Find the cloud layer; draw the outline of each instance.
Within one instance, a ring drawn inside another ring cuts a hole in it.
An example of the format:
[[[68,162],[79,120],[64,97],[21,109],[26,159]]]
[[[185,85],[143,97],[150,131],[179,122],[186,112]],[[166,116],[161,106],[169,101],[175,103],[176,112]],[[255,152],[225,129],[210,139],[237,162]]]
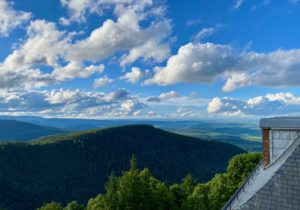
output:
[[[223,87],[223,91],[228,92],[243,87],[251,85],[278,87],[299,86],[300,82],[300,49],[283,50],[281,49],[268,53],[245,52],[241,52],[228,45],[223,45],[211,43],[188,43],[180,48],[177,54],[170,57],[165,67],[156,67],[154,77],[145,81],[145,84],[169,85],[179,83],[213,83],[219,78],[226,81]]]
[[[82,32],[59,30],[55,23],[44,20],[33,20],[26,28],[26,39],[17,45],[13,52],[4,59],[0,64],[0,88],[5,88],[24,87],[28,89],[45,86],[79,78],[86,78],[103,72],[104,66],[101,62],[119,53],[118,60],[121,66],[125,66],[131,64],[137,60],[161,62],[169,56],[170,50],[169,44],[165,39],[169,36],[171,29],[170,23],[164,16],[164,10],[159,6],[154,6],[152,1],[86,1],[86,4],[80,4],[85,1],[63,0],[62,4],[70,10],[70,21],[79,16],[85,18],[86,13],[100,13],[107,6],[113,10],[115,19],[106,19],[99,27],[95,29],[89,34],[78,40],[78,35],[82,35]],[[17,27],[12,25],[8,27],[9,23],[6,17],[13,19],[15,18],[14,23],[19,25],[18,18],[29,19],[30,15],[26,13],[12,10],[6,2],[2,0],[0,2],[0,11],[5,10],[5,14],[0,16],[0,23],[4,22],[1,27],[6,27],[2,33],[6,33],[9,28]],[[147,21],[151,19],[150,23],[146,26],[142,25],[142,21]]]
[[[120,89],[109,93],[90,92],[86,92],[78,90],[62,89],[54,89],[50,91],[22,90],[18,90],[0,91],[0,114],[12,114],[16,115],[29,114],[38,114],[44,116],[77,117],[120,117],[131,116],[140,111],[146,106],[136,97],[130,96],[128,91],[124,89]]]
[[[213,114],[219,114],[225,116],[233,116],[258,115],[262,116],[273,115],[281,115],[300,114],[300,98],[289,92],[282,92],[280,93],[271,93],[264,96],[259,96],[252,98],[250,98],[246,101],[241,100],[239,99],[226,97],[222,98],[216,97],[211,100],[208,105],[207,109],[208,113]]]
[[[202,93],[197,84],[215,84],[213,88],[219,87],[230,96],[236,94],[231,92],[240,88],[255,86],[270,87],[283,88],[300,86],[300,49],[279,49],[267,52],[258,52],[248,49],[241,49],[229,44],[219,44],[215,42],[204,42],[206,38],[220,31],[219,29],[227,25],[217,24],[194,30],[196,26],[207,24],[205,17],[200,17],[190,21],[184,20],[194,36],[186,35],[188,41],[173,34],[173,30],[178,30],[177,23],[170,18],[165,1],[141,0],[60,0],[63,16],[52,18],[60,21],[53,22],[36,18],[32,13],[15,9],[12,1],[0,0],[0,38],[12,45],[10,49],[6,45],[0,63],[0,112],[11,114],[36,114],[45,116],[108,117],[187,117],[185,118],[202,117],[208,113],[212,116],[218,115],[229,116],[265,115],[299,113],[300,107],[300,98],[289,92],[274,93],[242,100],[230,97],[216,97],[212,94],[223,94],[214,89],[211,93]],[[238,9],[249,4],[244,0],[233,0],[230,4],[230,12],[238,13]],[[208,98],[202,98],[196,94],[184,95],[195,90]],[[180,83],[195,84],[189,89],[189,85],[175,86]],[[167,87],[145,87],[146,85],[171,86]],[[127,89],[133,91],[135,95],[131,95]],[[107,93],[99,92],[106,89]],[[16,29],[16,35],[11,32]]]
[[[148,102],[158,102],[158,103],[166,100],[174,98],[178,98],[179,96],[179,94],[178,93],[174,91],[172,91],[168,92],[162,93],[158,96],[153,96],[148,98],[147,101]]]

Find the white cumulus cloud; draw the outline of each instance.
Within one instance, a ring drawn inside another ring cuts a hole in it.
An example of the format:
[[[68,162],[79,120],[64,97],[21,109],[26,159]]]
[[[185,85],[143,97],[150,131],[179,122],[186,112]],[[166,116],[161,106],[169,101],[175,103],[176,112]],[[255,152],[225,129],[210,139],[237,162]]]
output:
[[[59,30],[55,23],[44,20],[37,20],[31,21],[27,28],[27,32],[26,37],[17,44],[12,53],[5,58],[0,64],[0,88],[5,88],[24,87],[28,89],[33,88],[37,88],[78,78],[86,78],[99,73],[103,72],[104,66],[102,63],[105,59],[117,55],[117,61],[123,66],[131,64],[137,60],[161,62],[168,58],[170,50],[169,42],[167,40],[171,30],[170,21],[165,18],[164,13],[164,6],[154,3],[150,0],[137,1],[133,0],[96,1],[86,0],[84,1],[62,0],[62,5],[70,10],[70,14],[69,19],[62,17],[64,24],[70,24],[76,20],[82,21],[79,17],[85,18],[90,14],[94,14],[101,15],[102,12],[111,14],[111,19],[107,19],[97,28],[82,38],[73,38],[76,36],[83,33],[74,31],[65,31]],[[147,26],[142,22],[151,20]],[[0,5],[4,5],[1,0]]]
[[[241,88],[251,84],[250,82],[249,75],[247,73],[243,72],[233,72],[231,73],[230,73],[228,78],[225,84],[222,88],[223,91],[226,92],[230,92],[238,88]]]
[[[133,84],[137,83],[138,81],[142,79],[145,75],[140,69],[141,68],[136,67],[132,67],[130,72],[128,72],[123,76],[120,78],[123,79]]]
[[[180,97],[178,93],[174,91],[172,91],[168,92],[162,93],[158,96],[149,97],[147,100],[147,102],[158,102],[158,103],[169,99],[176,98]]]
[[[12,1],[2,0],[0,0],[0,36],[8,36],[9,32],[14,29],[20,26],[21,26],[28,21],[31,17],[32,16],[31,13],[22,11],[17,11],[13,9]]]
[[[228,45],[223,45],[211,43],[189,43],[179,48],[177,54],[170,57],[167,62],[166,66],[160,67],[158,66],[154,68],[154,76],[144,82],[147,85],[153,84],[164,85],[169,85],[179,83],[212,83],[219,79],[223,79],[226,81],[223,87],[223,91],[232,91],[237,88],[245,87],[251,85],[278,87],[299,86],[300,82],[300,49],[295,49],[285,50],[281,49],[266,53],[259,53],[251,51],[242,52]]]
[[[300,97],[296,96],[289,92],[282,92],[280,93],[270,93],[263,96],[259,96],[251,98],[245,101],[239,99],[226,97],[222,98],[217,97],[213,99],[208,105],[207,109],[208,113],[215,114],[220,114],[224,116],[233,116],[256,115],[289,115],[300,114]]]
[[[218,45],[211,43],[204,43],[206,44],[198,43],[189,43],[183,46],[179,49],[177,54],[169,58],[166,67],[156,67],[154,77],[150,79],[145,81],[145,84],[151,84],[168,85],[182,82],[185,83],[209,83],[213,82],[216,78],[218,76],[228,69],[232,69],[237,62],[237,57],[231,47],[224,45]]]
[[[120,63],[123,65],[129,64],[141,57],[145,59],[145,60],[152,59],[159,62],[165,59],[169,54],[169,46],[160,42],[169,35],[170,26],[168,21],[161,21],[153,23],[147,28],[141,28],[139,25],[139,19],[134,12],[129,12],[118,19],[117,22],[109,19],[104,22],[103,25],[96,29],[85,39],[78,41],[73,45],[70,48],[66,56],[68,60],[85,61],[98,61],[109,57],[120,51],[129,51],[129,54],[125,54]]]
[[[208,113],[214,113],[220,110],[223,105],[221,99],[217,97],[215,98],[213,98],[211,102],[209,102],[207,109]]]
[[[113,82],[114,81],[106,76],[103,77],[101,77],[94,80],[93,87],[95,88],[99,88],[107,85]]]

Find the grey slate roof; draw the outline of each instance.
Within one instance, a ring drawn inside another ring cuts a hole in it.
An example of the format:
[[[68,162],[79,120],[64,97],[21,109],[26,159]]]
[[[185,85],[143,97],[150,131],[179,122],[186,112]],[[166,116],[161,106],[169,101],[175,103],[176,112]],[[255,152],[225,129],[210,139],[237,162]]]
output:
[[[300,117],[275,117],[273,118],[262,118],[260,121],[260,127],[263,128],[295,128],[299,129],[300,127]]]
[[[273,176],[259,191],[242,206],[238,209],[243,210],[300,210],[300,145],[298,145],[291,155],[290,155],[286,161]]]

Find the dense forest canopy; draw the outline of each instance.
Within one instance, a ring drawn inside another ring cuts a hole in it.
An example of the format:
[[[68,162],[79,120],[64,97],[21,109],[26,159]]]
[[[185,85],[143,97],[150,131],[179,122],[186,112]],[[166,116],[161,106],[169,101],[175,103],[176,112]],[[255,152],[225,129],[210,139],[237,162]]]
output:
[[[177,183],[188,174],[192,174],[199,182],[207,182],[217,173],[225,172],[228,161],[236,154],[244,153],[245,151],[233,145],[214,141],[205,141],[195,138],[175,134],[147,125],[131,125],[90,131],[73,134],[67,134],[49,137],[25,143],[16,143],[0,144],[0,206],[12,210],[31,210],[51,201],[56,201],[66,204],[73,200],[83,204],[90,198],[105,191],[104,187],[112,171],[118,176],[128,169],[128,163],[133,154],[138,160],[138,168],[150,168],[152,176],[166,184]]]

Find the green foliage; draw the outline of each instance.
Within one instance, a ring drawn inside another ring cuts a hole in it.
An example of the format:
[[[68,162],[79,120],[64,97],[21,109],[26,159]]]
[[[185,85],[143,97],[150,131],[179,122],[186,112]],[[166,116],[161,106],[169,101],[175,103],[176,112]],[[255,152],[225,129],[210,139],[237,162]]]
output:
[[[73,201],[68,204],[67,205],[63,210],[84,210],[85,208],[81,205],[76,202],[77,201]]]
[[[260,160],[261,155],[257,153],[250,153],[236,156],[230,161],[226,173],[216,175],[213,179],[206,183],[197,183],[190,174],[184,178],[181,183],[169,186],[163,182],[153,177],[147,168],[140,170],[137,168],[136,159],[132,158],[130,162],[131,168],[127,171],[123,172],[122,176],[118,177],[111,175],[105,187],[106,192],[90,199],[87,205],[87,210],[216,210],[221,209],[232,194],[240,185],[253,169]],[[64,210],[81,210],[84,208],[73,202],[67,205]],[[61,206],[50,208],[46,205],[47,208],[43,207],[39,210],[53,210],[62,209]],[[50,203],[49,206],[55,204],[60,205],[56,203]],[[237,179],[232,181],[233,176]],[[240,173],[238,177],[236,173]],[[76,207],[70,208],[72,206]]]
[[[175,203],[176,209],[182,209],[182,206],[185,202],[190,194],[192,193],[195,186],[195,179],[194,181],[191,175],[187,175],[182,181],[180,184],[175,184],[171,186],[170,185],[170,189],[175,198]]]
[[[77,201],[73,201],[71,202],[64,208],[63,207],[61,203],[53,202],[45,204],[41,207],[36,210],[85,210],[85,208],[81,205],[76,202]]]
[[[133,192],[121,187],[120,183],[130,187],[141,185],[144,197],[148,196],[160,197],[165,200],[160,200],[150,197],[148,202],[153,202],[156,206],[161,205],[154,202],[169,204],[169,200],[176,196],[183,196],[183,201],[190,192],[186,192],[183,186],[179,187],[178,194],[173,194],[166,186],[180,182],[183,177],[190,173],[201,182],[207,182],[217,173],[225,172],[229,158],[246,151],[232,145],[213,141],[203,141],[199,139],[175,134],[146,125],[131,125],[71,134],[49,137],[28,143],[0,144],[0,205],[11,210],[32,210],[47,202],[56,201],[66,204],[74,200],[82,204],[86,203],[90,198],[105,191],[104,186],[113,170],[116,175],[121,175],[123,171],[128,170],[128,163],[133,153],[139,161],[138,168],[149,168],[153,177],[149,175],[149,169],[136,173],[137,166],[132,167],[132,172],[123,174],[126,178],[119,180],[115,186],[119,188],[122,196],[117,199],[130,199],[130,194],[134,193],[140,188],[132,188]],[[113,202],[114,196],[107,196],[113,209]],[[110,187],[110,194],[114,194],[113,187]],[[143,191],[149,187],[151,187],[151,191]],[[132,178],[136,178],[136,182],[131,182]],[[163,181],[158,183],[157,179]],[[169,196],[163,198],[165,194]],[[113,182],[109,184],[114,186]]]
[[[141,171],[136,167],[136,160],[132,158],[131,163],[131,167],[128,171],[124,172],[121,177],[117,177],[111,176],[109,181],[106,186],[106,194],[102,195],[98,195],[96,198],[89,200],[87,208],[89,210],[133,210],[137,209],[150,210],[161,210],[168,209],[173,202],[173,198],[169,191],[167,186],[163,183],[151,176],[150,171],[146,168]]]
[[[62,203],[52,202],[47,204],[46,204],[42,206],[43,207],[36,209],[39,210],[63,210],[63,208],[61,204]]]
[[[244,154],[238,155],[232,158],[227,168],[229,180],[232,182],[231,185],[234,186],[241,184],[241,180],[245,180],[261,159],[262,157],[261,153],[246,153],[248,154]]]
[[[214,210],[221,209],[229,199],[233,193],[237,190],[255,167],[261,159],[261,153],[248,153],[235,156],[229,162],[226,173],[214,175],[216,176],[206,184],[199,184],[195,187],[193,192],[188,198],[185,204],[190,210]]]
[[[220,209],[226,202],[229,198],[231,194],[231,187],[229,184],[229,180],[227,174],[218,174],[209,182],[209,186],[208,199],[210,201],[210,205],[209,205],[211,209]]]
[[[209,184],[198,184],[194,189],[192,193],[188,195],[188,196],[186,199],[182,204],[182,209],[193,210],[210,210],[210,204],[209,200],[208,195],[210,188]]]

